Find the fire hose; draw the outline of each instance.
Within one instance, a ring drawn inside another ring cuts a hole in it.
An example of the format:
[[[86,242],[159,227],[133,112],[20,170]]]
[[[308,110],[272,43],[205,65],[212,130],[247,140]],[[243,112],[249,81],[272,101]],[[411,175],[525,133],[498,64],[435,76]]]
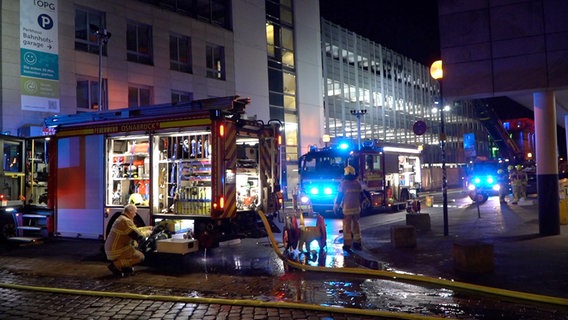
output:
[[[102,297],[174,302],[185,303],[217,304],[226,305],[272,308],[281,308],[345,314],[396,319],[433,319],[448,319],[445,318],[377,310],[370,310],[345,307],[339,308],[335,307],[301,303],[263,301],[247,299],[230,299],[195,297],[134,294],[136,293],[99,291],[33,286],[17,284],[0,283],[0,287],[15,290],[27,290],[47,293],[80,295]],[[272,246],[278,257],[287,265],[294,268],[307,271],[349,274],[391,279],[397,281],[408,281],[425,283],[438,286],[465,290],[517,299],[563,306],[568,306],[568,299],[509,290],[478,285],[457,281],[412,274],[361,268],[332,268],[312,266],[299,263],[290,259],[281,252],[276,241],[264,212],[260,211],[258,213],[263,223]]]
[[[279,257],[287,264],[292,267],[303,270],[321,272],[342,273],[378,277],[394,280],[403,280],[426,283],[449,288],[460,289],[501,296],[518,299],[564,306],[568,306],[568,299],[564,298],[529,293],[491,287],[462,282],[407,273],[400,273],[388,271],[359,268],[351,268],[347,267],[337,268],[333,268],[305,265],[289,259],[281,253],[270,227],[268,220],[263,212],[259,212],[260,217],[267,231],[272,246]]]

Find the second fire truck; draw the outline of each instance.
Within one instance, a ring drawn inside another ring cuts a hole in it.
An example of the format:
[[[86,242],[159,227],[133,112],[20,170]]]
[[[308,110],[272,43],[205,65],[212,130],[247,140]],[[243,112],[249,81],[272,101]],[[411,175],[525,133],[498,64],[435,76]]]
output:
[[[344,167],[349,164],[355,168],[359,179],[363,186],[366,197],[362,201],[364,215],[384,210],[403,210],[406,206],[409,199],[415,195],[420,186],[420,150],[415,146],[383,143],[374,141],[366,141],[360,149],[350,140],[338,140],[329,146],[321,148],[311,147],[308,153],[301,156],[299,160],[299,169],[300,181],[298,190],[295,196],[297,205],[303,210],[307,208],[321,214],[330,215],[338,190],[339,185],[344,173]]]

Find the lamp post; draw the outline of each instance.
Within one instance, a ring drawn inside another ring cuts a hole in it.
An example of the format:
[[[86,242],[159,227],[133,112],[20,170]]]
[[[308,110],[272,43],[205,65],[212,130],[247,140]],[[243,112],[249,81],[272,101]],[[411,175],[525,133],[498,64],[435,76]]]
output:
[[[448,228],[448,211],[447,188],[446,158],[445,149],[446,134],[445,131],[445,118],[444,114],[445,108],[443,100],[442,88],[443,70],[442,64],[442,60],[437,60],[432,64],[430,69],[430,73],[433,79],[438,80],[440,85],[440,142],[441,150],[442,172],[442,183],[443,205],[444,236],[448,236],[449,233]]]
[[[358,150],[362,149],[361,148],[361,120],[360,122],[361,115],[365,115],[367,112],[367,110],[363,109],[359,109],[361,110],[351,110],[350,112],[351,114],[356,116],[357,117],[358,125]]]
[[[103,110],[102,95],[102,51],[103,45],[106,45],[111,36],[111,33],[107,29],[93,25],[90,25],[93,30],[94,30],[97,37],[99,49],[98,53],[99,57],[98,66],[98,100],[99,110]]]

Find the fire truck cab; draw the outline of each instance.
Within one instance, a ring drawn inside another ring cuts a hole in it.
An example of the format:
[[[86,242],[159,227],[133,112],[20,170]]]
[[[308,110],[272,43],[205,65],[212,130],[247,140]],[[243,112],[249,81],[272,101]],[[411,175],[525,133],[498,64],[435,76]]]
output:
[[[112,224],[127,203],[135,203],[139,209],[135,222],[139,225],[153,225],[163,220],[171,220],[175,225],[175,233],[192,234],[203,248],[215,246],[221,241],[238,237],[259,235],[256,209],[269,213],[276,211],[276,189],[280,181],[279,148],[279,121],[248,120],[244,109],[250,101],[236,96],[195,101],[174,105],[164,105],[68,115],[56,115],[46,119],[44,124],[55,132],[50,143],[50,152],[55,158],[50,163],[51,180],[49,197],[53,204],[55,221],[54,226],[55,235],[73,237],[106,238]]]

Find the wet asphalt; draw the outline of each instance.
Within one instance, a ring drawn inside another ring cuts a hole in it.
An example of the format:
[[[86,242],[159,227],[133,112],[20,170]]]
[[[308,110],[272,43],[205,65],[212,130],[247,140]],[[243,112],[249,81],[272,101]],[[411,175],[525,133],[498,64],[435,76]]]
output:
[[[388,318],[389,311],[393,314],[468,319],[568,319],[568,308],[564,305],[521,300],[413,282],[381,278],[324,274],[291,270],[277,257],[267,238],[243,239],[240,243],[199,252],[185,257],[164,255],[150,256],[144,264],[136,268],[136,276],[120,279],[113,278],[107,269],[100,240],[54,238],[35,245],[18,246],[3,244],[0,248],[0,288],[2,319],[164,319],[367,319]],[[544,237],[538,235],[538,211],[533,198],[522,205],[502,205],[492,199],[478,208],[455,193],[449,205],[449,236],[444,236],[439,194],[434,196],[434,206],[421,209],[431,217],[431,229],[417,231],[415,247],[406,248],[394,247],[391,236],[392,228],[405,225],[405,212],[379,214],[362,218],[363,251],[346,254],[341,249],[342,239],[337,219],[326,219],[329,234],[326,254],[322,257],[328,267],[374,269],[417,274],[551,297],[568,298],[568,239],[566,226],[561,226],[561,235]],[[461,240],[488,243],[493,246],[494,269],[490,272],[472,274],[457,271],[452,256],[452,246]],[[345,313],[326,310],[308,310],[303,303],[309,305],[388,312],[386,316]],[[221,300],[162,301],[156,297],[208,298]],[[299,304],[296,308],[287,306],[257,305],[253,302]],[[36,291],[36,287],[59,288],[64,292]],[[243,299],[245,305],[230,305],[223,302]],[[307,261],[311,265],[319,265],[322,261]],[[112,294],[108,296],[96,296],[100,292]],[[313,223],[313,219],[306,219],[306,225]],[[275,238],[280,242],[281,234],[276,233]],[[10,287],[5,285],[19,285],[25,287]],[[140,296],[129,297],[126,293]]]

